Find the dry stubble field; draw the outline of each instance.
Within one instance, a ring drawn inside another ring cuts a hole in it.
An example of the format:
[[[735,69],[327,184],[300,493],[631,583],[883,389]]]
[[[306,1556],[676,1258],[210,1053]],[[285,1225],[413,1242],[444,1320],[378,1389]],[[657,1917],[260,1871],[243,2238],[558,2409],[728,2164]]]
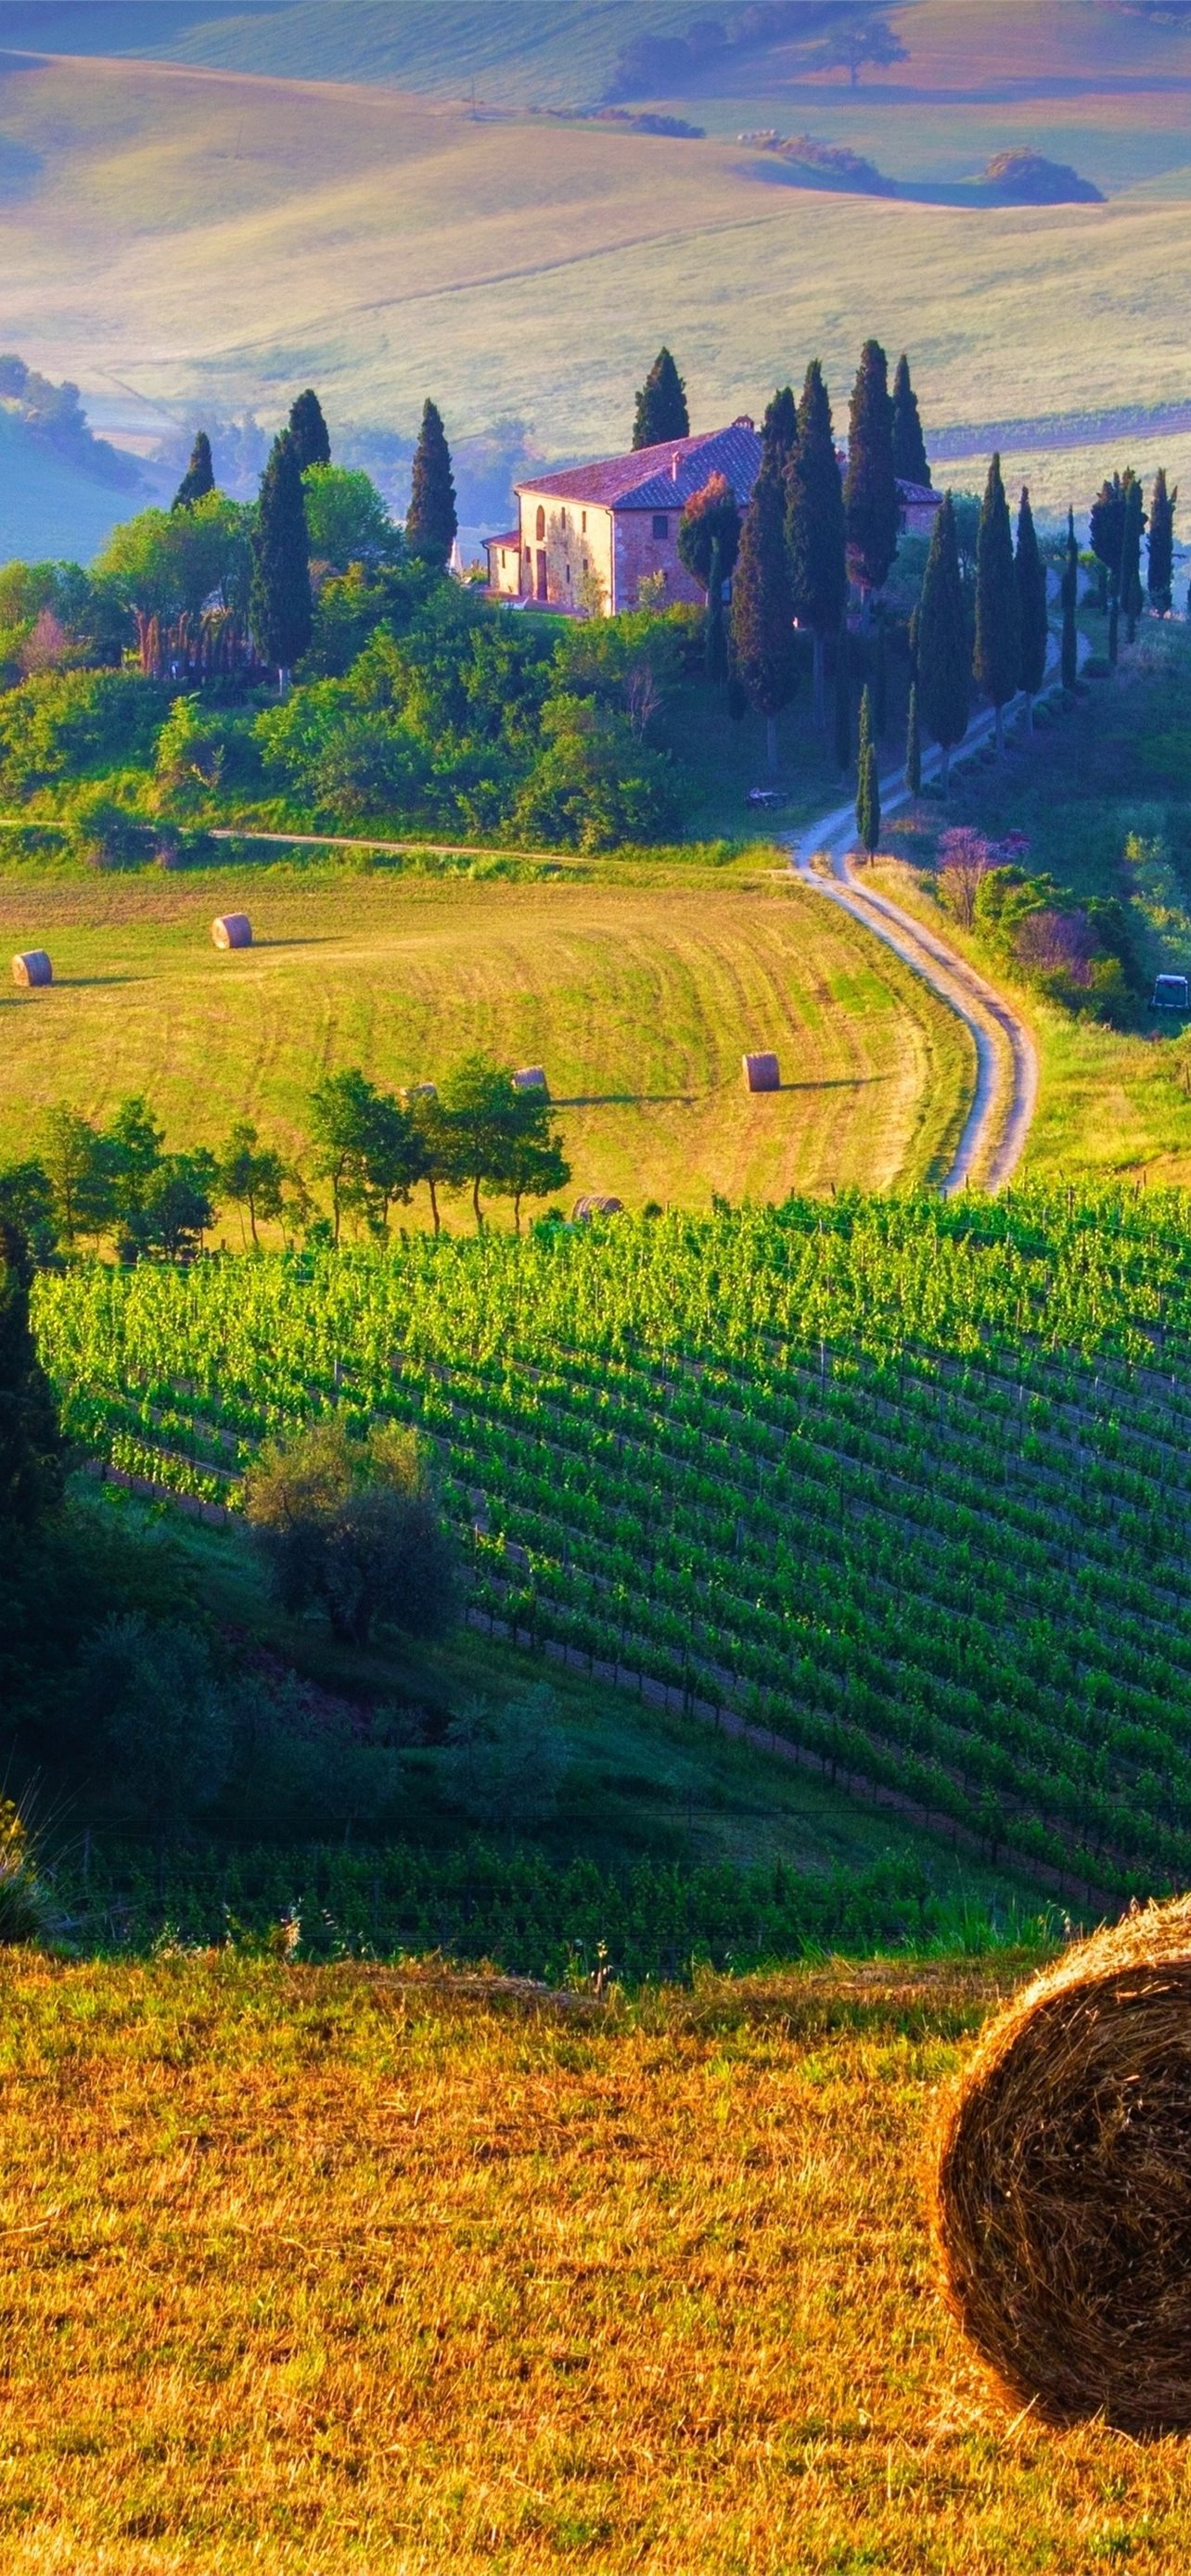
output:
[[[215,1954],[136,1965],[59,1965],[11,1953],[0,1971],[0,2308],[0,2559],[11,2576],[339,2576],[568,2568],[678,2576],[852,2576],[880,2568],[941,2576],[1094,2576],[1102,2566],[1169,2572],[1187,2564],[1187,2448],[1092,2431],[1058,2437],[997,2410],[935,2298],[920,2199],[923,2144],[936,2098],[999,1983],[990,1969],[882,1962],[700,1989],[631,2010],[529,2005],[415,1972],[292,1969]]]
[[[325,1072],[354,1064],[389,1085],[439,1078],[470,1048],[546,1067],[578,1189],[705,1208],[710,1193],[767,1198],[850,1183],[877,1188],[924,1179],[946,1154],[970,1092],[973,1062],[967,1032],[885,948],[779,874],[748,887],[679,876],[673,884],[447,882],[272,868],[247,885],[243,874],[0,882],[0,942],[50,947],[58,981],[50,992],[8,993],[0,1005],[0,1149],[28,1150],[30,1101],[104,1115],[128,1092],[144,1091],[174,1143],[217,1143],[241,1114],[292,1153],[306,1142],[306,1094]],[[247,901],[258,943],[250,952],[220,956],[209,942],[211,916]],[[742,1051],[777,1047],[784,1090],[750,1099],[741,1086]]]

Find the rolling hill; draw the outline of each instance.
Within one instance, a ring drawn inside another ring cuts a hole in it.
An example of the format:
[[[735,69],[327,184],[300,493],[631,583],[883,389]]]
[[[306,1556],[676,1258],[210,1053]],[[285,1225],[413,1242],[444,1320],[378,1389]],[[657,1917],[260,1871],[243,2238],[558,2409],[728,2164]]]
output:
[[[1180,315],[1191,283],[1184,206],[1170,175],[1098,205],[1032,210],[860,198],[799,188],[769,156],[723,138],[692,142],[514,116],[472,120],[466,109],[379,86],[312,85],[114,61],[9,59],[0,83],[0,136],[15,157],[6,210],[10,253],[0,307],[0,337],[52,374],[76,377],[87,396],[185,425],[196,405],[277,416],[298,384],[316,381],[332,415],[410,432],[432,388],[457,439],[505,420],[552,457],[605,452],[625,439],[634,387],[663,337],[678,351],[699,423],[749,407],[818,350],[840,405],[868,330],[912,351],[928,424],[1106,409],[1129,397],[1150,410],[1186,397]],[[981,110],[980,153],[1024,134]],[[1087,485],[1116,457],[1117,442],[1089,446],[1079,470]],[[1058,158],[1087,160],[1064,131]],[[1171,133],[1172,89],[1154,131]]]

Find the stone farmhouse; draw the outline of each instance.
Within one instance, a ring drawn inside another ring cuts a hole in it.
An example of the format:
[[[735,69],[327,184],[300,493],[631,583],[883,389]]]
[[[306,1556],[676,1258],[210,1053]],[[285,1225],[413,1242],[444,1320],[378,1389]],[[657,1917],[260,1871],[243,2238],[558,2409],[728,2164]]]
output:
[[[714,472],[724,475],[744,512],[761,459],[761,439],[751,418],[743,414],[725,428],[548,475],[516,487],[518,526],[485,542],[491,596],[564,610],[590,608],[598,597],[605,613],[616,614],[636,606],[641,578],[661,574],[669,601],[701,603],[703,594],[678,559],[677,532],[681,510]],[[928,535],[942,497],[929,488],[900,482],[903,530]]]

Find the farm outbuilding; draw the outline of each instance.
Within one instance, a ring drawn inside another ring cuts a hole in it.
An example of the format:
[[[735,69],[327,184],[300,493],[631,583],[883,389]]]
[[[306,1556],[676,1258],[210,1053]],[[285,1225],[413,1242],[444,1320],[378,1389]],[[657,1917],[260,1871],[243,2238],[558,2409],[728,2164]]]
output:
[[[531,1066],[515,1070],[512,1075],[513,1089],[518,1092],[534,1092],[548,1096],[548,1086],[544,1069],[540,1066]]]
[[[243,949],[252,946],[252,929],[248,916],[242,913],[233,913],[216,918],[212,925],[212,940],[219,950]]]
[[[589,1222],[594,1218],[614,1215],[623,1212],[623,1204],[617,1197],[597,1194],[587,1194],[577,1199],[572,1210],[572,1222],[577,1223]]]
[[[40,949],[15,954],[12,960],[12,971],[14,982],[24,988],[46,987],[52,984],[53,978],[51,959],[46,951]]]
[[[1189,1008],[1189,979],[1185,975],[1173,973],[1161,973],[1156,979],[1150,1008],[1163,1009],[1186,1013]]]
[[[743,1072],[746,1088],[752,1093],[777,1091],[781,1089],[779,1062],[776,1054],[771,1052],[745,1053],[742,1059]]]

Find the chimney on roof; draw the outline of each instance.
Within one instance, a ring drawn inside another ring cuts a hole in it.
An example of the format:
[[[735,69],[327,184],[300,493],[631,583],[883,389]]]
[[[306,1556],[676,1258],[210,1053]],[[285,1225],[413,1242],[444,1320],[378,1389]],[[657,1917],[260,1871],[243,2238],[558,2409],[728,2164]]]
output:
[[[752,431],[755,426],[754,420],[750,415],[737,415],[731,426],[739,427],[746,430]]]
[[[671,469],[673,481],[677,482],[679,476],[680,459],[678,450],[674,449],[672,453],[672,464]]]

